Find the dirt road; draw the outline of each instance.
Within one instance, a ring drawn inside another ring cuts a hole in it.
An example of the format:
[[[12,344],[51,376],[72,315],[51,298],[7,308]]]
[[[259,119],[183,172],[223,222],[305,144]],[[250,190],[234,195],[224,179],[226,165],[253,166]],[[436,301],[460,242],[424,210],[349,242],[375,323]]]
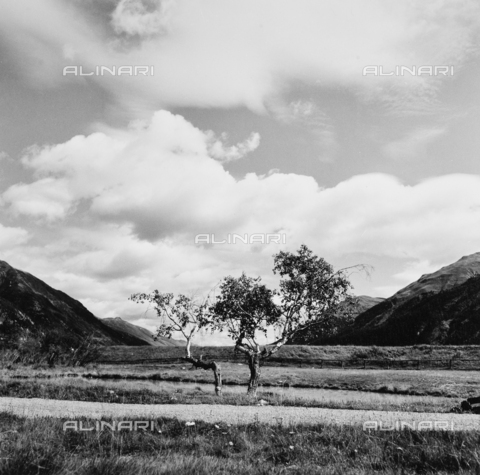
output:
[[[439,413],[423,413],[332,409],[296,407],[212,405],[160,405],[121,404],[38,399],[34,398],[30,399],[7,397],[0,397],[0,412],[4,411],[27,417],[39,417],[48,416],[66,418],[86,417],[90,419],[112,418],[126,420],[142,420],[160,417],[173,417],[185,421],[201,420],[212,423],[251,423],[256,421],[272,424],[282,423],[287,425],[306,424],[330,424],[362,426],[366,421],[377,421],[377,427],[385,430],[407,424],[418,429],[435,428],[439,430],[480,430],[480,415]]]

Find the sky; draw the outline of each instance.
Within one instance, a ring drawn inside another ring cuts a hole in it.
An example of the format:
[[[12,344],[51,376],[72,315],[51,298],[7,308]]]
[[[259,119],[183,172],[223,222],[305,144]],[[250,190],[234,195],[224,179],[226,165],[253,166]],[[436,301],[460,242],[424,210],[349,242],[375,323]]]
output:
[[[411,282],[480,249],[480,2],[473,0],[242,0],[0,0],[0,258],[78,299],[99,318],[118,317],[154,330],[159,323],[153,313],[127,299],[132,293],[158,291],[204,296],[226,276],[239,276],[243,271],[273,287],[279,283],[272,272],[274,254],[282,250],[295,252],[303,243],[338,269],[359,264],[372,265],[372,273],[352,273],[353,294],[387,297]],[[218,242],[233,234],[248,235],[248,243],[222,244],[196,243],[198,234],[213,235]],[[282,242],[250,243],[252,234],[279,234]],[[95,73],[100,68],[130,67],[125,74]],[[147,75],[127,73],[146,65]],[[204,335],[202,343],[224,342]]]

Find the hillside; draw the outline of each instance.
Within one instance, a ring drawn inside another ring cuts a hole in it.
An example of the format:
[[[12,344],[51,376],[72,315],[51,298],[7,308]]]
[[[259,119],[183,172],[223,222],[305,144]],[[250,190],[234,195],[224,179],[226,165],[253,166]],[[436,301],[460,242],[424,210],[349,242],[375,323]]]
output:
[[[476,292],[480,290],[478,279],[480,272],[480,252],[468,256],[464,256],[460,260],[433,273],[424,275],[417,281],[405,287],[391,297],[368,309],[357,317],[352,328],[339,337],[332,339],[330,343],[352,344],[405,345],[420,343],[466,344],[479,342],[477,331],[480,327],[480,318],[478,301]],[[461,328],[470,328],[468,333]]]
[[[159,347],[184,347],[186,343],[178,340],[160,337],[154,340],[154,334],[142,327],[130,323],[117,316],[116,318],[108,318],[102,319],[102,322],[113,329],[142,340],[149,345]]]
[[[292,341],[287,344],[290,345],[320,345],[324,344],[326,340],[319,336],[321,334],[321,330],[313,328],[305,332],[299,332]],[[351,317],[354,318],[371,308],[383,302],[386,299],[378,298],[362,295],[363,296],[356,296],[356,305]]]
[[[357,299],[357,311],[358,315],[373,307],[386,300],[383,298],[366,296],[361,296],[356,297]]]
[[[454,263],[444,267],[433,273],[424,275],[414,283],[410,284],[393,295],[390,299],[402,300],[420,295],[424,293],[431,292],[437,293],[444,290],[448,290],[463,283],[475,275],[480,273],[480,252],[465,256]]]
[[[476,276],[456,287],[436,293],[432,292],[409,299],[388,313],[388,319],[375,325],[367,325],[351,334],[342,337],[342,342],[348,342],[348,344],[379,345],[443,344],[452,345],[469,344],[480,344],[480,276]]]
[[[6,262],[0,260],[0,340],[4,341],[27,333],[34,335],[53,332],[61,337],[80,339],[92,334],[99,343],[106,345],[145,345],[144,340],[114,329],[106,325],[89,311],[78,301],[64,293],[49,286],[44,282],[30,274],[13,268]]]

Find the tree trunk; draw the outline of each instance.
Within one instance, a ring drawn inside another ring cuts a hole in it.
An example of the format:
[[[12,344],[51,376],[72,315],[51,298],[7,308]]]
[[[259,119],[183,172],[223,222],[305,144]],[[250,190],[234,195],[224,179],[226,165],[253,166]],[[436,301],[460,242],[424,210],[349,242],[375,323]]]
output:
[[[221,390],[222,392],[222,384],[221,369],[220,365],[215,362],[211,362],[211,368],[214,374],[214,376],[215,392],[217,396],[221,396],[222,395]]]
[[[210,362],[204,362],[200,359],[195,358],[186,356],[184,359],[193,364],[197,368],[199,367],[203,369],[212,369],[214,376],[215,392],[217,396],[221,396],[222,386],[221,368],[219,364],[214,361]]]
[[[187,341],[185,349],[186,355],[187,358],[191,358],[191,337],[186,339],[188,340]]]
[[[260,356],[258,353],[248,354],[248,363],[250,371],[250,377],[247,394],[252,396],[256,396],[258,386],[261,373],[260,368]]]
[[[47,359],[48,365],[50,368],[54,368],[55,366],[55,361],[57,360],[58,356],[58,352],[55,350],[49,354]]]

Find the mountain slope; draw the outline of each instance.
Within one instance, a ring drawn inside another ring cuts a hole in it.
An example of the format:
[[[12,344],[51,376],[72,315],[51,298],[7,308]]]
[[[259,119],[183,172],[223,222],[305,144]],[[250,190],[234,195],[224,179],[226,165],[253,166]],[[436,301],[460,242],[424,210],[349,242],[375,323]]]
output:
[[[325,343],[325,337],[322,336],[322,328],[312,328],[304,332],[299,332],[289,344],[294,345],[321,345]],[[372,297],[363,295],[361,296],[356,296],[356,305],[351,317],[354,318],[369,309],[383,302],[385,299],[377,297]]]
[[[185,346],[185,342],[167,338],[158,337],[157,340],[154,340],[154,334],[142,327],[130,323],[117,316],[116,318],[108,318],[102,319],[102,322],[111,328],[129,335],[144,341],[149,345],[161,347],[175,347],[179,346],[181,347]]]
[[[32,335],[53,332],[65,337],[82,338],[92,334],[98,342],[107,345],[146,345],[143,340],[127,334],[120,332],[105,325],[79,302],[66,294],[49,286],[44,282],[30,274],[13,268],[6,262],[0,260],[0,338],[5,339],[10,335],[19,335],[28,332]]]
[[[365,296],[364,295],[356,297],[357,301],[357,311],[358,315],[373,307],[377,305],[385,300],[384,298]]]
[[[476,318],[472,301],[473,295],[469,290],[474,285],[475,279],[480,273],[480,252],[464,257],[452,264],[444,267],[433,273],[424,275],[417,281],[407,286],[389,298],[362,313],[357,317],[353,326],[349,331],[334,339],[335,343],[392,345],[439,342],[447,337],[440,337],[436,334],[444,333],[451,320],[460,314],[455,305],[470,309],[470,313],[467,320]],[[444,309],[438,307],[438,302],[442,302]],[[431,325],[438,326],[435,331]],[[453,314],[448,313],[445,309],[449,309]],[[460,293],[453,292],[456,288]],[[450,303],[449,298],[455,299]],[[419,313],[419,308],[423,313]]]
[[[436,293],[444,290],[448,290],[463,283],[473,276],[480,273],[480,252],[465,256],[454,263],[444,267],[433,273],[424,275],[414,283],[410,284],[396,293],[390,299],[402,300],[420,295],[427,292],[432,292]]]
[[[377,325],[368,325],[356,330],[352,333],[341,337],[339,342],[351,344],[401,346],[420,344],[480,344],[480,276],[474,276],[465,282],[448,290],[425,293],[405,300],[392,311],[388,313],[388,319]]]

